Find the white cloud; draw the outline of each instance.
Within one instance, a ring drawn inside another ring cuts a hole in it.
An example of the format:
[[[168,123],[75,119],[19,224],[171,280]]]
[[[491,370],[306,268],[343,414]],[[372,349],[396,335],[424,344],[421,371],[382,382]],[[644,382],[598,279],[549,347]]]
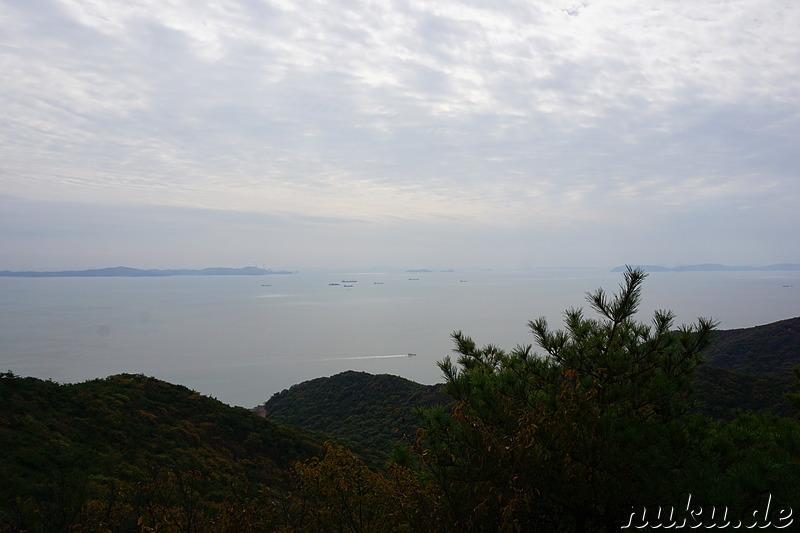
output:
[[[498,2],[281,2],[269,0],[233,0],[222,2],[87,0],[10,0],[0,6],[0,192],[34,200],[67,200],[102,205],[155,205],[306,214],[372,221],[376,224],[463,221],[499,228],[574,227],[583,224],[616,224],[633,214],[646,220],[648,212],[703,218],[708,205],[734,222],[738,212],[785,213],[798,198],[796,140],[800,131],[800,8],[780,0],[701,3],[673,0],[650,5],[632,1]],[[798,220],[786,214],[781,223],[796,228]]]

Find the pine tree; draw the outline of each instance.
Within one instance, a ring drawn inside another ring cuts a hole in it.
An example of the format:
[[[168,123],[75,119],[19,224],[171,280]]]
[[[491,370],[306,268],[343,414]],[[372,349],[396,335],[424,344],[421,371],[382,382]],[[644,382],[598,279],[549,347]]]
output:
[[[587,295],[587,301],[600,318],[587,318],[581,308],[565,311],[565,330],[551,330],[543,317],[528,324],[543,354],[535,353],[532,346],[519,346],[508,353],[491,344],[480,349],[472,339],[460,332],[452,334],[459,356],[455,364],[449,357],[438,363],[446,378],[445,391],[459,403],[451,416],[430,409],[423,418],[425,455],[430,472],[449,494],[451,521],[464,531],[494,529],[514,531],[535,525],[541,530],[619,529],[624,512],[633,504],[654,505],[685,491],[694,445],[692,433],[692,376],[715,325],[712,320],[700,318],[695,325],[673,329],[674,314],[657,310],[650,325],[637,322],[634,317],[641,300],[641,289],[646,273],[628,267],[618,293],[611,296],[601,289]]]

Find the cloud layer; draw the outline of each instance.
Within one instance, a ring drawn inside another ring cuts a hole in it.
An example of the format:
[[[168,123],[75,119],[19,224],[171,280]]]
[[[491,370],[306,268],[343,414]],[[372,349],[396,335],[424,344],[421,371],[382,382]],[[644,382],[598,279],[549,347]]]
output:
[[[365,248],[372,247],[375,262],[401,259],[376,243],[414,233],[420,239],[402,252],[444,264],[451,256],[476,265],[483,253],[456,252],[455,244],[481,248],[506,257],[508,265],[706,260],[757,263],[799,260],[789,241],[798,229],[800,97],[800,6],[777,0],[642,3],[633,1],[493,2],[331,2],[140,0],[5,0],[0,11],[0,193],[37,204],[8,222],[15,228],[36,223],[23,213],[59,214],[52,201],[78,203],[85,214],[123,206],[153,226],[185,223],[185,209],[205,214],[192,217],[191,232],[214,227],[227,238],[284,228],[283,263],[324,263],[333,257],[307,253],[343,231],[353,238],[339,246],[338,264],[349,255],[369,260]],[[16,246],[33,241],[11,228],[0,234]],[[154,258],[158,239],[135,249]],[[77,229],[62,239],[88,239],[86,231]],[[0,257],[7,264],[24,255],[21,250]],[[171,216],[149,218],[156,205]],[[549,258],[519,248],[544,248]]]

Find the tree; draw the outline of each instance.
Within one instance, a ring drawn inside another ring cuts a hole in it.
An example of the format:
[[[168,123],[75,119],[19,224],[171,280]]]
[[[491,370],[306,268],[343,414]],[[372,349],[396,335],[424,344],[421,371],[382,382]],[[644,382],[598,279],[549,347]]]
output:
[[[694,325],[673,329],[674,314],[657,310],[650,326],[633,319],[641,300],[641,286],[647,275],[640,269],[628,268],[618,293],[610,297],[602,288],[587,295],[587,301],[600,318],[586,318],[580,308],[565,311],[565,330],[551,330],[543,317],[528,324],[544,354],[538,355],[529,344],[506,352],[491,344],[479,349],[473,340],[459,331],[452,334],[459,357],[455,363],[448,357],[439,363],[446,380],[445,391],[458,402],[451,417],[437,409],[424,412],[422,451],[427,467],[445,492],[452,527],[467,531],[494,529],[516,531],[535,523],[539,529],[560,530],[618,529],[623,522],[623,514],[632,504],[655,505],[689,490],[687,473],[692,467],[694,448],[692,422],[692,377],[716,323],[703,317]]]
[[[385,474],[371,471],[351,452],[342,447],[327,443],[324,457],[296,464],[294,470],[298,489],[291,495],[292,510],[287,513],[287,529],[293,531],[388,532],[409,532],[442,531],[443,527],[437,521],[440,496],[436,485],[424,484],[412,469],[391,464]]]

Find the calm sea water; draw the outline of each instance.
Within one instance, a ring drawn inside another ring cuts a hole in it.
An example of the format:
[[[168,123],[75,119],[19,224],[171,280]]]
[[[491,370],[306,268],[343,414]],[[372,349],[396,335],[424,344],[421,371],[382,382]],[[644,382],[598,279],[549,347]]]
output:
[[[230,404],[252,407],[266,401],[272,394],[302,381],[351,369],[377,373],[393,373],[425,384],[442,381],[436,362],[452,352],[451,332],[462,329],[480,344],[493,343],[505,348],[533,342],[526,321],[545,315],[553,327],[560,327],[562,312],[569,307],[585,307],[585,293],[600,287],[614,291],[622,280],[621,274],[591,270],[543,270],[522,272],[348,273],[302,273],[256,277],[72,278],[0,278],[0,370],[64,382],[76,382],[123,372],[141,373],[184,385]],[[646,281],[640,319],[649,321],[654,308],[673,309],[680,323],[691,323],[700,315],[719,319],[722,330],[754,326],[800,315],[800,272],[712,272],[652,273]],[[345,287],[344,280],[355,280],[352,287]]]

